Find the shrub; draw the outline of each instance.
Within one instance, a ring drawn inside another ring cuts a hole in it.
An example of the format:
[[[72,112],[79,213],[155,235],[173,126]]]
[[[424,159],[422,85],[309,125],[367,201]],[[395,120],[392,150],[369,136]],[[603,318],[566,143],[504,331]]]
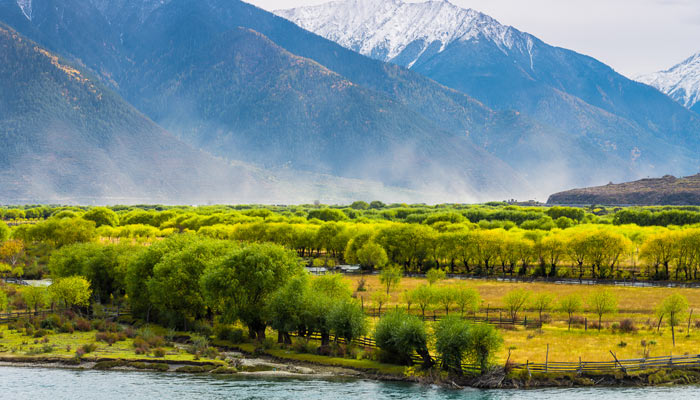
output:
[[[106,328],[105,321],[100,319],[95,319],[91,321],[91,328],[98,331],[103,332],[107,329],[104,328]]]
[[[312,354],[316,353],[318,347],[313,343],[308,340],[300,339],[295,341],[292,347],[293,350],[299,353]]]
[[[73,323],[69,322],[65,322],[61,327],[59,330],[60,332],[65,333],[74,333],[75,329],[74,328]]]
[[[156,357],[160,358],[165,357],[166,353],[166,351],[162,348],[157,348],[153,350],[153,355]]]
[[[41,329],[53,329],[57,328],[62,325],[61,324],[61,320],[59,316],[55,314],[51,314],[41,321],[40,325]]]
[[[235,328],[233,326],[225,324],[216,324],[214,328],[214,333],[217,338],[222,340],[226,340],[235,343],[239,343],[243,342],[244,333],[243,330]]]
[[[97,345],[93,343],[88,343],[90,344],[84,344],[79,348],[83,350],[83,354],[86,354],[91,353],[97,349]]]
[[[435,334],[436,342],[435,347],[441,359],[443,369],[458,375],[462,375],[462,363],[469,346],[469,323],[458,317],[451,316],[440,320],[435,329]]]
[[[129,338],[134,338],[137,336],[137,332],[131,326],[127,326],[124,331],[124,334]]]
[[[38,338],[45,336],[47,333],[45,330],[41,329],[34,331],[33,336],[33,337]]]
[[[92,330],[91,324],[88,320],[81,318],[80,318],[75,321],[75,329],[82,332],[88,332]]]
[[[204,321],[196,321],[194,327],[194,331],[203,336],[207,337],[211,336],[213,331],[211,325],[208,323]]]
[[[425,366],[428,367],[432,365],[432,359],[430,359],[427,348],[427,336],[424,323],[419,317],[408,314],[402,311],[394,311],[383,316],[377,324],[375,329],[374,336],[378,346],[382,351],[382,356],[390,361],[397,362],[406,365],[410,365],[413,363],[412,356],[415,351],[423,356]]]
[[[191,344],[187,347],[187,351],[191,354],[200,355],[205,352],[209,345],[208,339],[202,336],[194,335],[191,339]]]
[[[625,319],[620,322],[619,326],[619,330],[624,333],[632,333],[637,332],[638,329],[635,325],[634,321],[630,319]]]

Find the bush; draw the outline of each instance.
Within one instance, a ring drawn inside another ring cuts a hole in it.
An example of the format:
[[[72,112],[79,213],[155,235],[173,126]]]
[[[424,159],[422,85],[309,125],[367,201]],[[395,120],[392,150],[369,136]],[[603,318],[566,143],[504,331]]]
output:
[[[229,341],[236,344],[243,342],[244,334],[243,330],[235,328],[233,326],[225,324],[217,324],[214,328],[214,333],[217,338],[223,340]]]
[[[51,314],[41,321],[40,325],[41,329],[53,329],[57,328],[62,325],[61,324],[61,320],[59,316],[55,314]]]
[[[638,329],[635,324],[633,320],[629,319],[625,319],[620,322],[619,326],[619,330],[624,333],[634,333],[638,331]]]
[[[292,347],[293,350],[299,353],[310,354],[316,354],[318,347],[312,342],[304,339],[300,339],[295,341]]]
[[[165,357],[166,353],[166,351],[162,348],[157,348],[153,350],[153,355],[156,357],[160,358]]]
[[[88,343],[90,344],[85,344],[80,347],[79,350],[82,350],[83,354],[86,354],[91,353],[97,349],[97,345],[93,343]]]
[[[135,329],[132,328],[134,327],[128,326],[127,326],[124,331],[124,334],[129,338],[135,338],[137,335],[137,333]]]
[[[204,321],[196,321],[194,327],[194,332],[206,337],[210,337],[213,333],[213,330],[210,324]]]
[[[435,334],[436,342],[435,347],[442,361],[442,368],[450,372],[458,375],[462,375],[462,362],[468,350],[470,341],[469,334],[470,324],[459,317],[449,316],[439,321],[435,329]]]
[[[374,336],[378,346],[382,351],[382,357],[390,362],[396,362],[405,365],[409,365],[413,364],[412,356],[415,351],[425,356],[427,353],[427,336],[424,323],[419,317],[408,314],[402,311],[395,311],[388,313],[380,319],[375,328]],[[424,359],[425,364],[431,364],[432,360]]]
[[[75,321],[75,329],[82,332],[88,332],[92,330],[91,326],[90,321],[87,320],[82,318],[80,318]]]
[[[66,322],[60,327],[59,331],[63,333],[74,333],[74,329],[75,330],[72,323],[70,322]]]

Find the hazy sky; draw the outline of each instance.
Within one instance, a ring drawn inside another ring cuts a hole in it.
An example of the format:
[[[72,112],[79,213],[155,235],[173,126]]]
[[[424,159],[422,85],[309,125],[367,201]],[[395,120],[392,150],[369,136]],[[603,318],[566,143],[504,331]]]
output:
[[[668,68],[700,51],[700,0],[450,0],[453,4],[478,10],[490,15],[501,22],[532,34],[550,44],[567,48],[592,56],[610,65],[619,72],[631,77]],[[244,0],[269,10],[324,3],[328,0]]]

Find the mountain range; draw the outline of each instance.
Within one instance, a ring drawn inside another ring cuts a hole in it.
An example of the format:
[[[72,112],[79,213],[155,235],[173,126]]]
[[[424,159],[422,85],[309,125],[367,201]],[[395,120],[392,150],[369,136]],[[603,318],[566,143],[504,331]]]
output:
[[[601,159],[617,158],[638,174],[675,170],[696,172],[699,164],[700,122],[698,115],[690,112],[648,86],[628,79],[594,59],[569,50],[550,46],[533,36],[502,24],[490,17],[474,10],[460,8],[446,1],[408,3],[398,0],[340,0],[321,5],[276,11],[282,16],[309,30],[369,57],[407,67],[446,86],[470,95],[495,110],[515,110],[532,118],[541,124],[556,129],[559,139],[563,135],[580,146],[575,150],[601,155]],[[604,174],[615,174],[615,170],[606,165]],[[596,175],[596,168],[589,162],[589,173]]]
[[[224,197],[229,201],[294,201],[305,196],[325,196],[340,201],[369,196],[408,201],[477,201],[542,195],[572,185],[584,186],[611,180],[623,180],[660,172],[680,174],[694,173],[700,164],[700,118],[653,88],[627,79],[591,58],[551,46],[473,10],[462,10],[446,2],[406,3],[390,0],[348,0],[317,7],[278,12],[285,19],[238,0],[0,0],[0,20],[22,40],[30,40],[82,75],[136,118],[115,118],[105,110],[81,114],[69,130],[76,138],[71,147],[79,150],[82,136],[113,137],[129,143],[127,173],[136,188],[134,174],[153,174],[147,188],[156,192],[179,176],[182,188],[162,195],[177,203],[187,188],[200,194],[195,200],[211,199],[217,188],[232,188]],[[68,196],[89,195],[91,183],[104,181],[77,150],[56,176],[44,177]],[[45,113],[23,120],[6,139],[8,144],[32,132],[28,125],[49,126],[57,115],[71,115],[75,110],[52,107],[62,88],[49,86],[30,94]],[[162,157],[181,160],[177,167],[155,168],[160,159],[149,160],[138,140],[172,143],[180,153]],[[29,140],[25,151],[42,160],[58,157],[52,146],[33,146]],[[107,146],[97,147],[117,171],[124,161]],[[21,164],[8,159],[6,179],[16,176]],[[207,167],[217,171],[217,180],[205,179]],[[148,139],[140,125],[164,139]],[[15,62],[18,66],[37,62],[28,56]],[[8,85],[4,97],[25,87]],[[86,176],[82,182],[60,176]],[[32,198],[30,189],[14,194]],[[0,189],[3,198],[11,198],[6,189]],[[50,130],[44,137],[60,136]],[[145,190],[142,197],[156,196]]]
[[[636,79],[639,81],[655,87],[689,109],[694,111],[700,114],[700,53],[698,53],[667,70],[641,76]]]

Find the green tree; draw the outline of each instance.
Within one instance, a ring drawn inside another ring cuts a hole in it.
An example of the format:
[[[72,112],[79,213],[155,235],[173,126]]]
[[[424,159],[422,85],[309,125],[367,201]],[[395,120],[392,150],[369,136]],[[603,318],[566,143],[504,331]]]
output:
[[[510,316],[513,321],[517,321],[517,315],[525,306],[527,302],[530,297],[530,292],[526,290],[522,289],[514,289],[506,294],[503,299],[504,305]]]
[[[428,369],[434,365],[434,361],[430,355],[428,349],[428,340],[425,325],[421,319],[402,311],[393,311],[386,314],[380,319],[375,328],[374,335],[377,345],[382,350],[384,357],[393,362],[397,362],[403,365],[409,365],[413,364],[412,356],[414,351],[423,359],[423,368]]]
[[[449,316],[449,310],[455,303],[456,296],[456,292],[454,288],[450,286],[442,286],[434,289],[434,294],[436,302],[445,309],[445,314]]]
[[[146,285],[151,303],[158,311],[159,315],[163,321],[174,327],[181,327],[185,330],[193,324],[195,320],[199,319],[205,315],[206,306],[199,283],[201,277],[208,265],[214,262],[232,250],[230,242],[221,241],[210,239],[199,239],[178,251],[165,254],[153,268],[152,274]]]
[[[380,281],[386,289],[386,294],[388,295],[392,288],[396,288],[399,284],[403,275],[402,270],[400,266],[394,265],[395,266],[384,267],[380,273]]]
[[[49,261],[49,269],[53,277],[66,277],[77,275],[85,277],[90,283],[93,290],[93,296],[97,302],[103,302],[112,297],[119,297],[125,292],[126,286],[125,282],[128,266],[131,260],[138,256],[144,250],[142,246],[120,245],[104,245],[96,243],[79,243],[65,246],[53,252]]]
[[[78,276],[72,276],[74,277],[61,278],[54,281],[48,288],[50,298],[57,304],[67,309],[71,309],[75,307],[85,307],[89,305],[89,300],[91,296],[91,291],[89,282],[85,278]]]
[[[363,201],[356,201],[352,203],[350,207],[355,210],[366,210],[370,208],[370,206],[367,202]]]
[[[337,340],[338,337],[344,338],[349,345],[356,339],[367,333],[367,318],[360,305],[354,299],[345,299],[347,300],[335,302],[331,308],[328,318],[330,329],[335,335]]]
[[[373,242],[366,242],[356,253],[356,258],[362,267],[369,268],[369,269],[382,268],[388,263],[388,258],[384,249],[379,245]]]
[[[538,312],[540,323],[544,322],[543,321],[543,313],[551,310],[552,306],[554,302],[554,296],[548,293],[540,293],[534,297],[531,303],[530,309],[534,311]]]
[[[459,309],[462,317],[465,315],[465,312],[469,312],[473,313],[478,312],[481,301],[480,297],[477,291],[471,288],[468,288],[460,285],[455,288],[454,295],[454,299],[455,303]]]
[[[435,341],[435,347],[438,354],[440,356],[442,368],[456,375],[462,375],[462,364],[470,348],[470,324],[466,321],[459,317],[451,316],[443,319],[438,322],[434,329]]]
[[[153,274],[154,267],[168,254],[176,253],[198,240],[195,235],[187,234],[174,236],[162,241],[156,242],[135,257],[128,263],[126,276],[126,290],[133,315],[150,322],[153,311],[153,305],[151,301],[147,285]]]
[[[417,304],[421,310],[423,318],[425,318],[425,310],[431,306],[434,302],[434,292],[430,286],[426,285],[422,285],[414,289],[410,292],[415,304]]]
[[[571,330],[571,326],[573,317],[573,314],[580,311],[582,306],[582,302],[580,296],[574,294],[566,296],[559,301],[559,310],[567,314],[568,316],[568,329]]]
[[[291,338],[289,333],[300,328],[303,324],[304,320],[304,313],[308,312],[307,301],[310,289],[309,278],[307,274],[300,274],[292,279],[285,285],[273,294],[270,304],[270,324],[272,328],[278,331],[278,342],[281,343],[291,344]]]
[[[372,293],[371,297],[372,301],[376,304],[378,312],[378,316],[381,316],[381,313],[382,307],[390,301],[390,297],[389,294],[385,293],[382,291],[377,291]]]
[[[481,375],[485,374],[488,370],[495,353],[499,350],[503,343],[503,339],[492,324],[473,324],[468,331],[468,349],[467,354],[473,358],[480,367]]]
[[[426,274],[426,278],[431,286],[435,283],[443,280],[446,278],[446,274],[445,270],[432,268],[433,269],[428,270]]]
[[[86,220],[93,221],[97,227],[106,226],[111,226],[113,227],[119,225],[119,218],[115,212],[105,207],[95,207],[83,214],[82,218]]]
[[[312,291],[315,293],[320,293],[329,298],[338,300],[348,298],[352,295],[352,291],[342,274],[326,274],[318,277],[314,277],[311,282]]]
[[[590,311],[598,315],[598,330],[601,331],[602,319],[603,315],[617,312],[617,307],[618,301],[616,296],[608,289],[599,290],[591,294],[588,300],[588,307]]]
[[[296,253],[289,251],[278,245],[266,244],[252,244],[236,250],[222,260],[207,267],[201,279],[203,293],[210,307],[221,313],[225,322],[234,323],[238,318],[248,326],[250,337],[262,342],[265,338],[265,330],[269,321],[268,313],[270,300],[275,290],[284,285],[293,277],[302,273],[303,269],[297,257]]]
[[[46,288],[37,286],[28,286],[22,290],[21,294],[26,304],[28,309],[33,309],[36,316],[39,309],[45,306],[47,302],[47,298],[48,294]]]
[[[52,218],[46,221],[38,223],[28,228],[25,234],[26,238],[19,238],[28,241],[45,242],[56,248],[76,243],[80,243],[93,241],[96,237],[95,223],[81,218],[72,218],[58,219]]]
[[[8,302],[8,298],[6,293],[2,290],[0,290],[0,312],[6,311],[7,310]]]
[[[0,222],[0,242],[7,240],[10,236],[11,231],[10,229],[5,222],[1,221]]]
[[[668,324],[671,328],[672,334],[673,346],[675,346],[675,327],[681,324],[684,316],[687,312],[688,308],[688,302],[686,298],[678,293],[674,293],[665,299],[660,306],[657,313],[662,316],[666,317]]]

